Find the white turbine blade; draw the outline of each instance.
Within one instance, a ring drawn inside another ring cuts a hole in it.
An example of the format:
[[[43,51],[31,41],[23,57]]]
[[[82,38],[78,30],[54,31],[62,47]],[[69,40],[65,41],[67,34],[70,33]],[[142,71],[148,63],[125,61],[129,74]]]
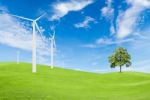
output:
[[[55,37],[51,34],[48,35],[50,35],[50,39],[53,40],[54,38]]]
[[[44,39],[41,31],[40,30],[40,29],[37,23],[35,22],[36,27],[40,34],[43,41],[44,41]]]
[[[49,36],[52,38],[56,37],[55,36],[55,28],[56,27],[52,26],[50,28],[53,32],[51,35],[49,32]]]
[[[55,32],[54,30],[53,37],[55,40]]]
[[[37,23],[35,22],[36,27],[40,34],[43,35],[40,33],[42,33]]]
[[[30,21],[34,21],[31,19],[20,16],[16,15],[12,15],[11,13],[11,17],[12,16],[22,19]]]
[[[55,38],[55,29],[52,31],[54,31],[53,34],[53,38]]]
[[[52,35],[51,33],[50,36],[54,41],[55,37],[55,30]]]
[[[35,21],[37,21],[45,15],[45,13],[43,14],[42,15],[35,19]]]

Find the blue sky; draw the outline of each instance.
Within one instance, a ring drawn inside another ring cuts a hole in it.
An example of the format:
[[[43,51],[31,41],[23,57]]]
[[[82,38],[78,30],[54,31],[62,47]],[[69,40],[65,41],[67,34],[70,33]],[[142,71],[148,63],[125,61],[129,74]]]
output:
[[[20,60],[23,62],[31,62],[31,50],[32,30],[31,23],[27,21],[16,18],[10,15],[13,14],[34,19],[40,16],[41,14],[46,13],[44,17],[37,22],[39,26],[42,31],[42,37],[44,37],[43,41],[39,33],[37,33],[37,59],[38,63],[45,64],[50,64],[50,42],[48,39],[50,34],[54,31],[56,32],[56,40],[57,48],[55,54],[55,65],[62,67],[95,72],[104,72],[115,71],[119,69],[113,69],[109,68],[108,57],[113,52],[116,47],[121,46],[126,48],[132,57],[132,65],[130,68],[126,68],[123,70],[131,71],[135,71],[150,72],[150,33],[150,0],[85,0],[33,0],[0,0],[0,61],[16,61],[16,55],[19,50],[20,52]],[[52,31],[52,26],[54,28]]]

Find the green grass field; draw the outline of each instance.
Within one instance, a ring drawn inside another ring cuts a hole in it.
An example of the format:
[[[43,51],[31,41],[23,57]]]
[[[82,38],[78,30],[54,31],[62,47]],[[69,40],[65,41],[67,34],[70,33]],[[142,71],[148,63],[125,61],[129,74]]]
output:
[[[38,65],[36,74],[31,73],[31,64],[23,63],[16,65],[18,64],[12,63],[0,63],[0,100],[150,100],[150,74],[132,72],[116,73],[100,74],[84,72],[77,71],[58,68],[54,68],[52,71],[49,67]]]

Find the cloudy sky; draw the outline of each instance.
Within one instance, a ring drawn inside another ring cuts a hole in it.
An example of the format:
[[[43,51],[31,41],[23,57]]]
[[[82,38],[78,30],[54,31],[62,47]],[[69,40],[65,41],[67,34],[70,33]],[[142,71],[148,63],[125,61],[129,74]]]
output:
[[[17,15],[33,19],[35,19],[44,13],[46,15],[38,21],[39,28],[40,26],[41,34],[37,31],[37,62],[41,64],[50,64],[50,43],[49,38],[50,36],[55,30],[56,34],[56,39],[55,64],[57,66],[79,70],[82,70],[96,72],[106,72],[115,71],[114,69],[112,70],[109,66],[108,60],[108,56],[112,53],[116,47],[121,46],[128,50],[132,57],[132,66],[129,68],[124,68],[124,70],[139,71],[146,72],[150,72],[150,7],[150,0],[31,0],[0,0],[0,62],[9,61],[16,61],[17,52],[20,52],[20,60],[23,62],[31,62],[32,56],[31,50],[32,46],[32,29],[31,22],[14,17],[13,15]]]

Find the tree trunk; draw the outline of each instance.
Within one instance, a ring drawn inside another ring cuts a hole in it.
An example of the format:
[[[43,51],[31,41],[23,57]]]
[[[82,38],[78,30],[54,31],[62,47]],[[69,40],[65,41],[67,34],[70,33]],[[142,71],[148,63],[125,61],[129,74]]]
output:
[[[122,66],[120,66],[120,74],[122,71]]]

